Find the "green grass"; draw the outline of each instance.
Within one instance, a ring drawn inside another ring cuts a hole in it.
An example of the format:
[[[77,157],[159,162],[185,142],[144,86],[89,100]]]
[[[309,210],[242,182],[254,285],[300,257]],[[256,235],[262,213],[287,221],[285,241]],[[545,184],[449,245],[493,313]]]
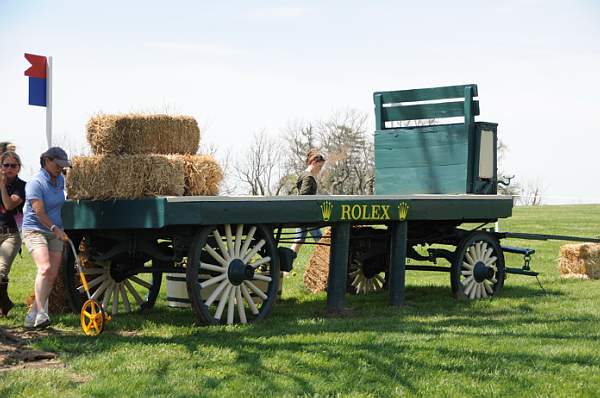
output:
[[[285,282],[283,300],[275,305],[272,314],[262,323],[239,326],[195,327],[190,310],[168,309],[163,292],[154,310],[149,313],[118,316],[101,336],[92,339],[82,336],[76,315],[53,317],[55,333],[34,342],[36,348],[57,352],[66,367],[34,370],[19,370],[0,373],[0,396],[62,396],[67,397],[166,396],[170,397],[211,396],[532,396],[548,397],[597,396],[600,392],[600,281],[562,280],[557,272],[557,258],[561,242],[511,241],[505,243],[536,248],[532,267],[542,273],[540,279],[546,292],[541,290],[535,278],[509,275],[502,296],[496,299],[471,302],[451,299],[448,274],[410,272],[407,277],[406,308],[389,308],[387,293],[345,298],[352,312],[343,318],[325,317],[325,294],[310,295],[302,286],[302,272],[312,247],[305,246],[295,271]],[[512,218],[501,222],[501,229],[507,231],[589,236],[599,236],[600,210],[599,206],[551,206],[516,208]],[[31,288],[35,268],[26,254],[13,265],[11,295],[21,303]],[[0,320],[2,326],[20,326],[25,312],[24,305],[19,304],[8,319]],[[509,255],[507,265],[521,266],[519,256]]]

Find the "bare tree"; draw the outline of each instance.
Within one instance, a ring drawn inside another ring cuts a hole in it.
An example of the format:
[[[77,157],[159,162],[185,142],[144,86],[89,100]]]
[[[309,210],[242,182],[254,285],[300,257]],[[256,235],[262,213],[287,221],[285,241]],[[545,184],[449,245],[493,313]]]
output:
[[[337,194],[368,194],[372,192],[372,181],[374,173],[374,147],[371,134],[367,130],[367,114],[354,110],[347,110],[333,114],[328,120],[320,123],[318,133],[323,150],[328,154],[328,161],[322,177],[323,184],[328,193]]]
[[[234,165],[235,173],[237,178],[244,187],[247,193],[253,195],[279,195],[285,192],[283,190],[287,180],[283,161],[284,157],[281,143],[279,140],[269,137],[264,130],[254,134],[252,143],[243,155],[241,160]]]
[[[543,194],[545,190],[545,186],[541,178],[535,178],[534,179],[530,179],[524,182],[520,188],[519,195],[517,200],[517,204],[521,205],[530,206],[536,206],[542,204]]]
[[[371,135],[367,129],[367,114],[354,110],[346,110],[335,113],[327,119],[312,123],[296,123],[289,126],[285,131],[285,138],[288,145],[286,149],[287,169],[298,174],[306,167],[305,160],[306,154],[310,148],[319,147],[325,154],[327,161],[319,179],[319,192],[334,194],[372,194],[374,185],[374,149]],[[288,175],[286,188],[288,192],[293,192],[295,179],[293,175]]]

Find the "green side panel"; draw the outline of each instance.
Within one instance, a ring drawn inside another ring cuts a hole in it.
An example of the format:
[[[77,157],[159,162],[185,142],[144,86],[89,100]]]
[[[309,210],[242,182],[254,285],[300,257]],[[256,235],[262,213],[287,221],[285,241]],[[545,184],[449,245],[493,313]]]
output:
[[[482,221],[510,217],[512,213],[512,197],[493,195],[451,195],[403,196],[397,195],[375,196],[338,196],[316,195],[309,197],[288,196],[284,197],[193,197],[121,200],[111,202],[91,201],[68,201],[63,208],[63,218],[66,230],[111,230],[126,229],[131,231],[176,226],[199,226],[214,224],[266,224],[290,226],[301,224],[315,225],[342,222],[357,222],[363,224],[378,224],[406,220],[439,220]]]
[[[412,168],[401,168],[376,170],[376,194],[381,195],[398,194],[402,195],[415,194],[454,194],[465,193],[467,181],[465,165],[451,165],[447,166]]]
[[[165,226],[165,198],[149,198],[147,199],[102,201],[74,201],[68,200],[63,207],[62,212],[62,218],[66,230],[75,229],[148,229],[161,228]]]
[[[241,199],[224,197],[217,200],[195,200],[191,197],[189,202],[184,198],[167,202],[167,225],[192,225],[229,224],[273,224],[292,225],[302,223],[362,222],[366,224],[400,220],[400,205],[404,204],[408,206],[408,220],[487,220],[508,217],[512,214],[512,197],[461,195],[446,195],[421,197],[409,196],[337,196],[317,195],[310,198],[287,197],[271,198],[256,197]]]
[[[375,133],[376,194],[380,195],[399,194],[455,194],[467,192],[468,177],[469,141],[463,124],[452,125],[430,126],[422,128],[398,129],[379,131]]]
[[[430,104],[395,106],[382,108],[382,119],[385,121],[400,121],[407,120],[434,119],[465,116],[465,101],[457,101],[455,102],[450,102]],[[479,115],[479,101],[472,101],[472,115]]]
[[[415,102],[416,101],[428,101],[453,98],[464,98],[465,87],[473,86],[473,96],[478,96],[477,85],[473,84],[467,84],[469,85],[450,86],[431,88],[404,90],[395,91],[375,92],[373,96],[381,96],[383,104],[384,103]]]
[[[312,222],[321,215],[320,202],[315,200],[271,200],[267,197],[263,198],[256,197],[243,200],[233,199],[229,201],[214,200],[186,202],[172,202],[168,203],[167,221],[168,225],[188,225],[193,224],[204,225],[230,223],[264,223],[275,224],[283,222]]]

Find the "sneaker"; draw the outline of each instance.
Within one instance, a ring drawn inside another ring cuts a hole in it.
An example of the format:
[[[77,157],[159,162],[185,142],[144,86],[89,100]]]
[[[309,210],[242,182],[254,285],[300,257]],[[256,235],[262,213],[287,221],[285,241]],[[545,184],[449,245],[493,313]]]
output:
[[[37,312],[28,312],[26,315],[24,323],[24,327],[27,328],[34,328]]]
[[[50,325],[50,319],[46,312],[38,312],[35,318],[34,328],[39,328],[37,329],[45,328]]]

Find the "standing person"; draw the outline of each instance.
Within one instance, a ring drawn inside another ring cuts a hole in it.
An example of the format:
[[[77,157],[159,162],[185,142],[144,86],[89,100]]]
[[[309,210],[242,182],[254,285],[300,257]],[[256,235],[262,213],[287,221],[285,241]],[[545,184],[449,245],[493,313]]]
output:
[[[16,152],[16,145],[10,142],[0,142],[0,155],[8,151]]]
[[[21,246],[21,239],[19,234],[20,222],[22,218],[22,211],[25,198],[25,182],[18,177],[22,165],[20,158],[15,152],[9,151],[4,151],[0,157],[0,192],[1,196],[0,209],[0,317],[7,316],[14,304],[10,299],[8,294],[9,274],[12,264]]]
[[[52,147],[42,154],[40,158],[41,170],[26,184],[26,197],[22,233],[23,240],[37,267],[37,273],[34,286],[35,294],[35,301],[25,319],[25,327],[45,328],[50,324],[46,303],[58,273],[62,259],[63,243],[66,238],[62,225],[61,214],[61,209],[65,200],[63,169],[71,165],[66,152],[61,147]]]
[[[311,149],[307,154],[306,160],[307,168],[299,175],[296,186],[298,190],[298,195],[315,195],[317,192],[317,183],[316,178],[320,172],[325,162],[324,156],[317,149]],[[308,231],[309,231],[317,243],[321,238],[322,234],[319,228],[314,228],[307,230],[307,228],[297,228],[295,243],[292,244],[291,249],[297,254],[305,239]]]

